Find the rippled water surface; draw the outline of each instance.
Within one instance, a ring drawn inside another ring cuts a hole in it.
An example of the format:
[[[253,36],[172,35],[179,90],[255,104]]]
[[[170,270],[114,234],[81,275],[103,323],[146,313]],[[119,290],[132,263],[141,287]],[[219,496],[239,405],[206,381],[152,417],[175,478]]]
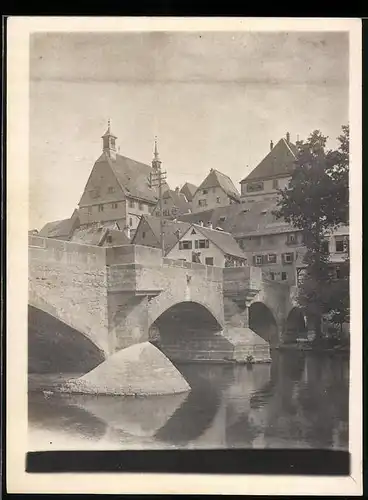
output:
[[[348,356],[341,354],[315,354],[295,352],[275,352],[271,364],[255,365],[250,368],[239,365],[186,364],[177,366],[192,386],[192,392],[182,395],[139,398],[69,395],[43,393],[40,389],[47,389],[61,379],[77,375],[30,375],[29,386],[29,450],[66,449],[97,449],[222,448],[234,447],[249,448],[320,448],[348,449],[348,399],[349,373]]]

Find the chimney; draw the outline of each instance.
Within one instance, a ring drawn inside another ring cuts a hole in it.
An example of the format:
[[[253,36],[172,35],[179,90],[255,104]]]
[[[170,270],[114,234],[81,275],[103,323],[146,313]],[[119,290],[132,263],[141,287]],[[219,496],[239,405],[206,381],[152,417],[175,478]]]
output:
[[[272,151],[274,145],[272,140],[271,139],[270,146],[270,151]]]
[[[211,221],[209,221],[208,224],[208,228],[213,229],[213,226]]]
[[[126,236],[130,239],[131,237],[131,231],[130,226],[126,226],[125,229]]]
[[[176,193],[179,193],[179,187],[176,187],[175,190]]]
[[[201,219],[199,222],[199,226],[203,227],[204,225],[203,221]]]
[[[290,143],[290,134],[288,131],[286,134],[286,139],[287,143]]]

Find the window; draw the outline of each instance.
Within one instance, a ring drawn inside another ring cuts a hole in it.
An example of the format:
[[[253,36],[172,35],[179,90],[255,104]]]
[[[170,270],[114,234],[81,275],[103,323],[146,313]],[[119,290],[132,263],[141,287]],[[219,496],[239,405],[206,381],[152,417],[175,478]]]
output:
[[[291,233],[287,234],[287,243],[288,245],[292,245],[296,243],[296,234],[294,233]]]
[[[206,257],[205,260],[205,264],[208,265],[212,266],[214,265],[214,261],[213,257]]]
[[[292,253],[287,253],[283,254],[283,261],[284,263],[288,263],[288,264],[293,262],[293,260],[294,254]]]
[[[208,190],[207,189],[203,189],[202,193],[203,191],[203,194],[207,194],[208,192]]]
[[[277,255],[275,254],[268,254],[267,259],[268,263],[272,264],[276,264],[277,260]]]
[[[98,211],[101,212],[103,212],[104,208],[104,205],[99,205],[98,207]]]
[[[108,193],[110,193],[110,194],[114,192],[114,187],[110,187],[112,186],[108,187]]]
[[[256,182],[250,183],[246,185],[247,192],[253,192],[262,191],[264,188],[264,184],[261,180],[261,182]]]
[[[217,203],[220,203],[221,201],[220,197],[217,197],[216,200]]]
[[[117,209],[118,207],[118,203],[113,203],[112,206],[113,209]]]
[[[139,203],[139,210],[144,211],[144,207],[143,203]]]
[[[287,279],[287,274],[286,272],[282,272],[281,275],[281,277],[282,281],[288,280]]]
[[[219,221],[223,222],[227,219],[226,218],[225,216],[221,216],[220,218],[219,216]]]
[[[164,199],[164,203],[166,206],[167,202],[167,199]]]
[[[205,248],[209,248],[209,240],[204,239],[202,240],[196,240],[195,243],[195,248],[199,248],[203,249]]]
[[[192,249],[192,241],[190,241],[184,240],[179,242],[179,249],[181,250]]]
[[[129,223],[130,227],[134,226],[133,225],[133,221],[131,217],[130,216]]]
[[[262,255],[256,255],[255,258],[255,264],[258,265],[262,265],[263,260],[262,256],[263,257]]]
[[[92,207],[88,207],[87,210],[88,215],[91,215],[92,213]]]
[[[344,239],[340,237],[337,237],[336,240],[336,252],[338,252],[340,253],[345,251]]]
[[[133,200],[129,200],[129,206],[130,208],[134,208],[135,206],[135,202]]]
[[[275,280],[275,273],[273,272],[271,272],[270,275],[271,280]]]
[[[142,239],[144,239],[146,234],[144,230],[142,233]]]
[[[207,200],[205,199],[201,199],[198,201],[198,205],[201,207],[207,206]]]
[[[112,236],[110,235],[108,235],[106,239],[107,243],[112,243]]]
[[[278,179],[273,179],[272,185],[273,189],[278,189],[279,185]]]

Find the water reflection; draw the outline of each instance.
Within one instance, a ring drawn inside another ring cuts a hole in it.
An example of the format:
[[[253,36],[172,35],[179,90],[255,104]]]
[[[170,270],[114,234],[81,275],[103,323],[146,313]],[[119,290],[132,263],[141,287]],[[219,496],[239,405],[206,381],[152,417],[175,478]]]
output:
[[[286,353],[274,352],[271,364],[255,365],[250,369],[239,365],[219,365],[191,364],[178,366],[192,387],[190,394],[144,398],[127,398],[103,396],[86,396],[53,394],[45,396],[42,392],[29,392],[29,420],[31,433],[47,433],[52,436],[53,445],[63,449],[67,440],[75,447],[86,447],[86,440],[102,447],[182,448],[235,447],[292,447],[333,448],[348,449],[348,387],[349,367],[347,357],[338,354],[330,355],[314,355],[302,353]],[[43,377],[42,382],[33,378],[29,388],[52,386],[52,379]]]

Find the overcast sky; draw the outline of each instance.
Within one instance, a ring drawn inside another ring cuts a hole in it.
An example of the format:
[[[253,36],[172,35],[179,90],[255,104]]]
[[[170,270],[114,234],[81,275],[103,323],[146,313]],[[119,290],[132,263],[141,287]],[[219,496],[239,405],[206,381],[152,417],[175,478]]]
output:
[[[293,142],[298,135],[304,139],[313,129],[319,129],[331,138],[330,146],[334,147],[342,125],[348,122],[348,35],[343,33],[173,33],[148,33],[112,34],[61,33],[32,35],[30,61],[30,227],[40,228],[48,221],[69,217],[79,201],[92,167],[102,150],[102,136],[110,118],[121,154],[149,164],[152,158],[154,135],[158,136],[160,154],[172,189],[188,181],[198,185],[213,167],[230,176],[238,188],[240,180],[246,176],[268,152],[270,140],[277,141],[289,131]]]

